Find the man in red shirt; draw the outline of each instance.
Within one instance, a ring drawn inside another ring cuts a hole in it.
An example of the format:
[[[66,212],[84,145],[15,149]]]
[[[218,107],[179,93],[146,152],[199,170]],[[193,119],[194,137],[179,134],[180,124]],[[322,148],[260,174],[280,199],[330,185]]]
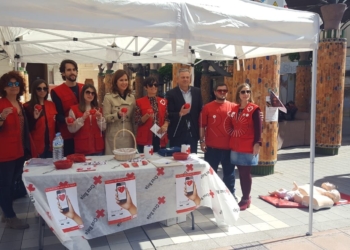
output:
[[[204,158],[211,166],[216,173],[220,162],[221,162],[223,171],[223,181],[236,200],[237,201],[235,194],[235,166],[230,161],[230,152],[231,152],[229,144],[232,131],[233,130],[229,114],[230,114],[233,107],[237,105],[237,104],[230,102],[226,100],[228,89],[227,85],[223,83],[219,83],[214,88],[215,100],[205,105],[202,110],[199,123],[200,127],[200,147],[205,154]]]
[[[64,140],[64,156],[74,153],[74,142],[73,135],[68,131],[66,121],[71,106],[75,105],[79,103],[79,95],[82,88],[83,84],[76,82],[78,73],[78,66],[76,62],[72,60],[63,60],[61,63],[59,68],[62,76],[62,78],[65,82],[51,90],[51,99],[55,104],[57,111],[56,120],[58,129],[62,136]]]

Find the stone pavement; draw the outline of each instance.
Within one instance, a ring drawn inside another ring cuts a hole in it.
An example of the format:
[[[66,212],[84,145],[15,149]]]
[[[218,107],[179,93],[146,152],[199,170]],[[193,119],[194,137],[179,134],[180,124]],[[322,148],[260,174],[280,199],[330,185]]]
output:
[[[300,184],[309,183],[309,148],[303,147],[282,149],[278,153],[278,162],[275,168],[275,174],[267,176],[253,176],[252,204],[249,209],[240,213],[240,217],[234,227],[217,226],[210,208],[201,207],[194,211],[196,224],[195,230],[191,230],[190,217],[188,216],[187,221],[170,227],[163,226],[159,223],[155,223],[94,239],[89,241],[92,249],[96,250],[163,249],[169,250],[178,249],[191,249],[195,250],[216,249],[305,249],[311,250],[316,249],[350,249],[350,205],[338,206],[314,212],[313,221],[313,236],[304,236],[308,231],[308,209],[277,208],[259,199],[257,195],[265,195],[270,191],[280,188],[292,189],[293,180]],[[33,206],[27,197],[15,201],[15,210],[20,218],[25,220],[30,224],[30,228],[22,231],[5,228],[4,224],[0,222],[0,250],[24,249],[29,250],[38,249],[38,241],[39,231],[38,220],[35,216]],[[337,156],[317,156],[315,162],[315,185],[319,186],[324,182],[328,181],[335,184],[340,192],[350,194],[350,137],[348,136],[343,139],[343,144]],[[46,227],[44,233],[44,250],[65,249],[51,231]],[[241,196],[239,179],[236,179],[237,197]]]

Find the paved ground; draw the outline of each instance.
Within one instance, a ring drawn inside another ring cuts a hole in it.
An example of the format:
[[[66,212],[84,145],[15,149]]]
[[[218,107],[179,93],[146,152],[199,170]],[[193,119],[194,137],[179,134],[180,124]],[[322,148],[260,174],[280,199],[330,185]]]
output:
[[[241,212],[239,219],[234,227],[217,227],[212,213],[210,209],[202,207],[195,211],[196,228],[193,232],[190,227],[190,218],[185,222],[169,227],[165,227],[158,223],[135,228],[111,235],[90,240],[90,244],[94,250],[109,250],[119,249],[123,250],[134,249],[164,249],[168,250],[183,249],[203,250],[208,249],[293,249],[349,249],[350,241],[350,205],[338,206],[325,210],[318,211],[314,213],[312,236],[304,236],[308,231],[308,209],[278,209],[259,199],[257,196],[279,188],[291,189],[294,180],[299,184],[309,183],[309,148],[304,147],[281,149],[278,153],[278,162],[275,168],[275,174],[263,177],[257,176],[253,177],[252,205],[248,210]],[[315,184],[319,186],[326,181],[336,184],[340,192],[350,194],[350,137],[343,138],[343,145],[340,149],[339,156],[317,156],[315,163]],[[27,197],[15,202],[15,209],[19,217],[27,220],[31,227],[26,230],[21,231],[4,228],[4,224],[0,222],[0,250],[24,249],[31,250],[38,249],[38,219],[34,214],[34,208]],[[44,250],[65,249],[47,227],[44,233]],[[236,185],[238,198],[241,194],[239,182],[237,178]]]

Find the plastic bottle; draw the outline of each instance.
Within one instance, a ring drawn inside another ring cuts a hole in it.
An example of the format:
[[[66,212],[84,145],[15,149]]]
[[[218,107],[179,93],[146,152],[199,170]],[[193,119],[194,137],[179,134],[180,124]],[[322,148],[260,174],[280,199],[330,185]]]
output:
[[[64,148],[63,150],[64,144],[63,139],[61,135],[61,133],[57,133],[53,141],[53,160],[54,162],[60,160],[64,158]]]

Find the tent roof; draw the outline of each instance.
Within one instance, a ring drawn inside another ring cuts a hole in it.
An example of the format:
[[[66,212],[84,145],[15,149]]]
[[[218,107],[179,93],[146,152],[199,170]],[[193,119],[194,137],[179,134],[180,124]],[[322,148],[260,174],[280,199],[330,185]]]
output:
[[[29,2],[24,0],[0,1],[0,35],[4,43],[3,48],[11,58],[18,54],[22,62],[57,63],[66,58],[70,58],[80,63],[99,63],[115,61],[123,63],[151,63],[170,62],[193,63],[196,58],[208,60],[227,60],[249,58],[268,55],[304,51],[309,51],[317,47],[317,38],[319,30],[319,17],[316,13],[279,8],[250,1],[240,0],[227,1],[223,0],[188,0],[184,1],[136,0],[63,0],[59,1],[33,0]]]

